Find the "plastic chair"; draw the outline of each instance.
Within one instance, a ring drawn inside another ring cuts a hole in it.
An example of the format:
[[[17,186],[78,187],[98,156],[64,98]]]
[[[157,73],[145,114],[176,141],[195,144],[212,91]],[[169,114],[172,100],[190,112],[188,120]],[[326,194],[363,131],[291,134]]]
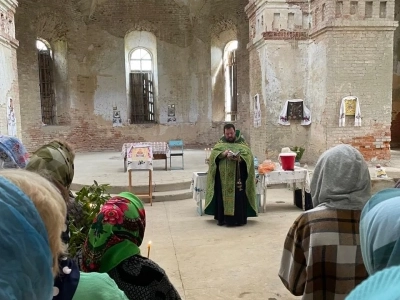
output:
[[[172,170],[172,157],[181,156],[182,158],[182,171],[184,168],[184,156],[183,158],[184,152],[184,145],[183,140],[170,140],[168,143],[170,151],[170,170]]]

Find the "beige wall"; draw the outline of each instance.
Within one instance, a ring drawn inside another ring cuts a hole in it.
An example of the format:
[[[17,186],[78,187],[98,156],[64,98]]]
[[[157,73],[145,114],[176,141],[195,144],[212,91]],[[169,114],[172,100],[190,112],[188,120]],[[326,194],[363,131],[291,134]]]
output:
[[[235,28],[240,47],[239,52],[239,102],[240,116],[236,123],[247,135],[249,118],[248,97],[248,52],[246,48],[248,41],[248,24],[244,10],[247,0],[206,1],[201,5],[196,1],[175,1],[171,0],[153,1],[138,1],[122,0],[117,5],[112,1],[97,1],[97,5],[91,8],[90,1],[82,1],[76,6],[57,0],[47,0],[33,4],[22,1],[16,15],[16,30],[20,45],[18,52],[18,66],[20,89],[23,138],[29,149],[33,149],[52,138],[59,137],[67,139],[79,150],[112,150],[121,148],[122,143],[129,141],[164,141],[175,138],[183,138],[186,144],[213,144],[221,134],[223,122],[213,122],[213,110],[220,109],[213,103],[219,99],[219,92],[214,93],[211,78],[212,68],[211,59],[212,39],[226,31],[229,23]],[[157,125],[127,125],[128,103],[126,85],[125,37],[131,32],[142,32],[152,33],[156,37],[157,53],[158,89],[156,101]],[[55,53],[57,118],[59,125],[41,127],[37,58],[35,43],[36,36],[47,40]],[[122,128],[112,128],[112,111],[114,104],[120,109],[124,124]],[[175,104],[177,122],[168,122],[166,116],[168,104]]]
[[[18,42],[15,37],[15,25],[14,16],[17,5],[17,1],[11,0],[0,0],[0,134],[4,135],[8,135],[7,126],[7,107],[8,99],[12,98],[15,111],[15,115],[17,123],[17,136],[20,137],[21,133],[21,122],[19,104],[18,77],[17,68],[17,59],[16,50],[18,46]]]
[[[306,150],[303,161],[315,162],[319,155],[328,148],[340,143],[350,143],[361,151],[367,160],[385,162],[390,159],[390,130],[392,101],[391,94],[392,87],[393,33],[397,25],[393,20],[394,1],[387,2],[387,16],[379,15],[379,2],[374,3],[372,18],[365,18],[365,2],[358,2],[358,7],[350,12],[350,1],[345,1],[340,15],[337,14],[335,2],[319,0],[311,2],[309,6],[304,2],[291,3],[258,1],[250,1],[246,9],[250,22],[250,94],[261,93],[263,101],[262,107],[263,127],[251,130],[251,141],[257,155],[264,157],[267,149],[271,159],[275,159],[279,150],[286,146],[305,146]],[[303,98],[306,106],[311,109],[312,121],[311,126],[301,126],[299,122],[291,122],[290,127],[277,124],[279,114],[285,101],[293,98]],[[351,94],[360,98],[362,118],[362,127],[354,127],[354,118],[347,117],[346,127],[339,127],[339,112],[341,99]],[[264,27],[257,26],[262,17],[264,21]]]

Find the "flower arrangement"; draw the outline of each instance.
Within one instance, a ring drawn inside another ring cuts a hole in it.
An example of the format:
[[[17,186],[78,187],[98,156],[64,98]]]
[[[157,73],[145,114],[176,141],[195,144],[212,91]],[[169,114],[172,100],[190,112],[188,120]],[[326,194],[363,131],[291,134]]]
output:
[[[290,151],[296,152],[296,156],[295,160],[296,162],[300,162],[301,159],[304,153],[305,149],[305,148],[297,146],[296,146],[289,148],[292,150]]]

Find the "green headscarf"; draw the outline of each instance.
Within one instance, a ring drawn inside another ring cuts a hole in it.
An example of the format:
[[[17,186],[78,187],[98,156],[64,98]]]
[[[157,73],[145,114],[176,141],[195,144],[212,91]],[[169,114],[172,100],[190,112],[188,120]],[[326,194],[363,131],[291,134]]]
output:
[[[140,199],[131,193],[125,192],[109,199],[102,207],[100,212],[94,220],[89,231],[83,250],[83,256],[82,269],[86,272],[108,272],[129,257],[140,254],[139,246],[141,245],[144,235],[146,220],[144,206]]]
[[[62,143],[58,141],[53,141],[41,147],[36,151],[34,153],[30,159],[26,169],[27,170],[49,176],[53,179],[57,181],[65,187],[69,189],[73,179],[74,175],[74,155],[67,146]]]

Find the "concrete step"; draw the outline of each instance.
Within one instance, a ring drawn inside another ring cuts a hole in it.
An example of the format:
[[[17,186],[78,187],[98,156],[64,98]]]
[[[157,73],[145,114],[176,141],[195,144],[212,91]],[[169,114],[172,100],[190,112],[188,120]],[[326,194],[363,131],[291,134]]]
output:
[[[181,200],[192,199],[193,193],[188,189],[183,189],[185,190],[181,190],[162,192],[153,192],[152,196],[153,200],[151,201],[156,202],[170,201]],[[141,198],[142,202],[148,203],[150,202],[148,198]],[[120,193],[110,193],[111,198],[112,197],[117,195]],[[75,190],[72,190],[73,194],[77,194]],[[136,194],[140,194],[135,192],[134,192]]]
[[[179,182],[159,184],[153,182],[153,193],[174,191],[189,190],[191,182],[190,180],[183,180]],[[120,186],[110,186],[108,190],[109,194],[117,194],[129,190],[128,185]],[[133,182],[133,192],[139,194],[148,193],[148,186],[142,185],[138,185],[136,186]],[[79,191],[82,187],[86,186],[84,184],[72,183],[71,190],[75,191]]]
[[[188,189],[183,189],[185,190],[180,190],[164,192],[157,192],[153,193],[153,202],[173,201],[178,200],[183,200],[192,199],[193,193]],[[149,203],[149,199],[143,199],[144,203]]]

